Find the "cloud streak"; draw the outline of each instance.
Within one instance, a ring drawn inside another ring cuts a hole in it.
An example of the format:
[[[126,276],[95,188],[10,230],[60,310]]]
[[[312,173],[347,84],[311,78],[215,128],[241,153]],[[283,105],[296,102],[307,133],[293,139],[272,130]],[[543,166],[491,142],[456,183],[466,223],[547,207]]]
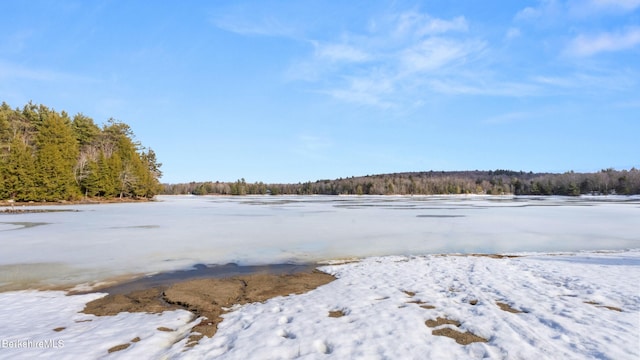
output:
[[[331,62],[350,62],[355,63],[364,62],[370,59],[371,56],[365,51],[356,47],[347,44],[335,43],[321,43],[317,41],[311,41],[315,48],[315,56],[322,59],[325,59]]]
[[[450,32],[466,32],[468,29],[468,24],[464,16],[459,16],[449,20],[435,18],[427,14],[415,12],[405,12],[397,16],[395,34],[416,36],[420,37],[428,35],[435,35]]]
[[[294,30],[281,22],[269,17],[244,23],[232,17],[218,18],[214,21],[218,27],[240,34],[252,36],[281,36],[309,45],[307,53],[292,60],[284,73],[287,81],[308,83],[307,91],[328,96],[338,101],[384,109],[398,109],[422,106],[435,96],[454,96],[458,95],[506,97],[545,96],[590,91],[592,85],[615,91],[630,85],[628,80],[614,85],[605,78],[621,79],[622,70],[609,67],[560,70],[566,66],[575,66],[575,60],[634,48],[640,44],[640,27],[634,26],[618,32],[580,33],[572,39],[544,39],[539,41],[541,53],[531,48],[532,59],[508,52],[541,33],[546,35],[562,24],[572,21],[571,12],[578,4],[572,0],[543,0],[534,6],[522,9],[514,15],[513,20],[520,23],[505,27],[499,39],[491,39],[492,34],[472,30],[472,24],[463,15],[444,18],[413,10],[370,17],[363,28],[344,28],[339,34],[331,33],[324,37],[309,38],[298,31],[298,36],[293,36]],[[589,0],[587,6],[632,11],[640,6],[640,0]],[[553,66],[545,66],[545,59],[535,56],[562,55],[554,59]]]
[[[437,91],[438,87],[431,87],[428,80],[454,73],[456,68],[475,60],[484,49],[485,43],[468,34],[469,24],[463,16],[446,19],[437,18],[425,13],[410,11],[371,20],[368,30],[357,33],[343,33],[338,40],[310,40],[314,50],[307,59],[296,62],[288,72],[289,77],[294,80],[314,82],[321,88],[316,91],[341,101],[387,109],[409,103],[414,104],[419,103],[426,91]]]
[[[587,57],[606,52],[614,52],[626,50],[633,48],[640,44],[640,27],[633,27],[621,32],[606,32],[594,35],[579,35],[572,40],[568,46],[566,52],[570,55],[580,57]]]
[[[295,33],[294,29],[287,26],[276,18],[271,17],[267,17],[259,19],[249,19],[239,18],[229,15],[225,16],[210,17],[210,22],[215,26],[223,30],[234,33],[247,36],[289,37],[293,37]]]

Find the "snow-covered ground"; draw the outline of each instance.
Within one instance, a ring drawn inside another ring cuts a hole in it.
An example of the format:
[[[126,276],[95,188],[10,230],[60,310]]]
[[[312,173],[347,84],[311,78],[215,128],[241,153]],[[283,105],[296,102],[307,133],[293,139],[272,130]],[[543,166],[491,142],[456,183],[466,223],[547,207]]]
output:
[[[355,263],[323,266],[323,270],[336,276],[337,280],[305,294],[274,298],[263,303],[246,304],[227,313],[214,338],[203,338],[196,347],[186,348],[186,337],[193,323],[191,314],[185,311],[173,311],[160,314],[122,313],[116,316],[98,317],[77,312],[88,302],[102,294],[66,296],[63,292],[41,291],[21,291],[0,293],[0,359],[76,358],[277,359],[568,359],[638,359],[640,355],[640,250],[607,252],[579,252],[555,254],[527,254],[523,257],[509,258],[439,255],[370,257]],[[488,340],[461,346],[451,338],[431,333],[444,328],[471,333]],[[428,327],[426,321],[439,318],[455,319],[460,324]],[[497,302],[506,304],[521,313],[503,311]],[[108,354],[108,349],[119,345],[125,349]],[[343,317],[328,317],[330,311],[342,312]]]

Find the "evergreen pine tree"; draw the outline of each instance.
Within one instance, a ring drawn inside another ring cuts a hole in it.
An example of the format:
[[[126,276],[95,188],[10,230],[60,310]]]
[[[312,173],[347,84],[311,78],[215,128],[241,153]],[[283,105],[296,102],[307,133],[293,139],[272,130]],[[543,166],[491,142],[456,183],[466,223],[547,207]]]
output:
[[[38,189],[38,198],[49,201],[54,200],[71,199],[77,197],[78,191],[74,176],[74,166],[79,154],[77,141],[73,133],[69,119],[60,115],[53,111],[47,111],[43,116],[36,139],[37,148],[36,169],[36,174]]]

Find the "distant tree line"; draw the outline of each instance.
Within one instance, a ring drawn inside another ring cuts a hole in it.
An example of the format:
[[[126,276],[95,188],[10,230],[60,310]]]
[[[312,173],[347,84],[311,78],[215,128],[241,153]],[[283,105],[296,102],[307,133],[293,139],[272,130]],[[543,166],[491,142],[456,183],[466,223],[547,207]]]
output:
[[[157,162],[155,153],[150,149],[143,148],[134,138],[134,134],[127,124],[111,119],[100,128],[91,118],[79,113],[71,118],[65,111],[59,113],[43,105],[36,105],[30,102],[21,109],[13,109],[4,101],[0,107],[0,200],[29,201],[45,201],[76,200],[86,197],[151,198],[163,189],[159,181],[161,164]]]
[[[346,178],[291,184],[280,184],[248,183],[243,179],[233,182],[195,182],[164,185],[164,194],[225,195],[256,195],[260,194],[283,195],[310,195],[314,194],[331,195],[424,195],[451,194],[478,194],[555,195],[575,196],[583,194],[640,194],[640,171],[633,168],[629,170],[606,169],[595,173],[576,173],[572,171],[560,174],[548,173],[537,173],[506,170],[484,171],[461,171],[449,172],[439,171],[399,173]]]

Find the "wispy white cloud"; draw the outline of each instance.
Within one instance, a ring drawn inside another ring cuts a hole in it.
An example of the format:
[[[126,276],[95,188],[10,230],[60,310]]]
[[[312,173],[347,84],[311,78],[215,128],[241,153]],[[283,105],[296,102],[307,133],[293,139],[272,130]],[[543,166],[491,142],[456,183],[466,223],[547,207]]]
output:
[[[446,93],[460,92],[463,81],[454,86],[435,85],[434,80],[455,74],[455,69],[473,62],[482,54],[487,45],[469,32],[469,23],[465,17],[440,18],[417,11],[406,11],[370,19],[368,27],[361,32],[343,32],[337,38],[323,39],[298,39],[311,44],[311,51],[306,58],[295,60],[285,72],[287,79],[305,81],[315,83],[315,92],[324,94],[341,101],[386,109],[398,108],[400,104],[421,104],[426,91]],[[212,17],[212,23],[219,28],[243,35],[278,36],[294,38],[294,31],[274,18],[249,21],[235,17]],[[482,93],[482,87],[472,89],[474,93]]]
[[[586,69],[582,73],[564,74],[552,71],[553,75],[545,74],[544,65],[538,70],[529,65],[524,72],[517,72],[510,60],[511,54],[499,53],[505,49],[495,48],[479,32],[470,31],[471,25],[464,16],[441,18],[415,11],[408,11],[394,14],[387,14],[369,19],[366,26],[359,30],[344,30],[339,34],[325,38],[311,39],[300,36],[296,40],[310,45],[307,55],[293,60],[285,72],[288,81],[306,81],[311,84],[309,91],[329,96],[339,101],[386,109],[399,109],[419,106],[435,95],[464,95],[514,97],[560,94],[591,86],[600,86],[613,90],[618,86],[629,86],[624,80],[620,85],[608,83],[605,77],[620,79],[614,72],[599,75]],[[634,47],[640,42],[640,30],[636,27],[620,33],[603,33],[595,36],[579,35],[567,46],[566,53],[578,57],[590,56],[607,51],[618,51]],[[568,2],[559,0],[541,0],[537,5],[523,9],[514,17],[515,21],[545,21],[554,22],[567,17]],[[287,26],[275,20],[246,23],[217,19],[216,25],[241,34],[294,37]],[[529,24],[522,23],[506,28],[504,38],[508,41],[518,38]],[[506,64],[509,69],[502,70],[499,64]]]
[[[640,27],[633,27],[620,32],[606,32],[594,35],[587,35],[581,34],[574,38],[569,44],[565,52],[570,56],[585,57],[592,56],[604,52],[613,52],[625,50],[633,48],[640,44]]]
[[[404,50],[399,54],[399,58],[404,70],[410,74],[424,72],[435,71],[447,66],[455,65],[467,58],[469,55],[480,52],[484,46],[482,42],[474,41],[463,41],[433,37],[424,40],[419,43]]]
[[[561,22],[571,18],[600,17],[606,15],[620,15],[634,11],[640,7],[640,0],[540,0],[536,6],[528,6],[518,12],[514,18],[517,21],[534,21],[537,23],[548,23],[560,20]]]
[[[508,40],[512,40],[517,38],[521,36],[522,34],[520,29],[515,27],[512,27],[508,29],[505,35],[505,38]]]
[[[525,8],[519,11],[515,16],[515,20],[529,20],[536,19],[542,16],[542,10],[538,9],[534,7],[525,7]]]
[[[365,76],[357,77],[347,77],[345,82],[339,87],[335,87],[320,91],[336,99],[351,103],[374,106],[380,108],[386,109],[394,107],[394,94],[396,91],[396,80],[392,74],[371,73]]]
[[[336,62],[344,61],[345,62],[363,62],[369,60],[371,56],[364,50],[348,44],[338,43],[323,43],[316,41],[311,41],[315,48],[315,56],[329,61]]]
[[[407,12],[397,15],[397,25],[395,30],[397,34],[403,35],[407,35],[407,34],[420,37],[428,35],[435,35],[454,31],[459,32],[466,32],[468,29],[468,24],[464,16],[460,16],[456,17],[450,20],[435,18],[427,14],[416,12]]]
[[[624,92],[638,85],[639,74],[635,71],[626,69],[610,69],[612,68],[596,69],[592,69],[559,75],[538,75],[530,78],[531,83],[535,84],[544,89],[547,95],[560,94],[574,94],[578,92],[586,92],[601,93],[604,91]]]
[[[444,78],[428,80],[427,84],[432,91],[439,93],[454,95],[473,95],[494,96],[511,97],[534,96],[542,94],[540,86],[525,82],[511,82],[501,81],[485,77],[460,77],[458,78]]]
[[[314,82],[322,79],[326,74],[334,72],[338,70],[343,66],[348,66],[351,64],[360,64],[374,59],[374,56],[368,53],[366,49],[343,42],[324,42],[313,40],[308,41],[312,46],[313,50],[310,57],[302,60],[294,61],[285,72],[285,77],[289,80],[298,80]]]
[[[545,76],[540,75],[532,77],[533,82],[545,85],[549,85],[554,87],[558,87],[565,88],[575,87],[577,84],[574,78],[567,77],[563,77]]]
[[[295,30],[277,19],[272,17],[268,17],[257,19],[240,18],[234,16],[229,15],[225,16],[211,17],[210,22],[215,26],[224,30],[242,35],[259,36],[266,36],[279,37],[283,36],[288,37],[293,37],[295,33]]]
[[[517,13],[514,18],[517,21],[534,21],[538,22],[543,21],[552,21],[556,19],[563,11],[563,6],[556,0],[541,0],[537,6],[526,7]]]
[[[337,40],[311,41],[314,50],[307,59],[295,62],[286,74],[292,79],[318,82],[318,91],[341,101],[378,107],[383,109],[398,108],[400,104],[421,104],[420,98],[426,95],[421,91],[427,89],[427,79],[431,77],[439,77],[474,59],[483,51],[485,43],[468,34],[469,25],[464,17],[460,16],[449,19],[436,18],[428,14],[411,11],[398,14],[393,14],[370,20],[368,28],[360,33],[343,33]]]

